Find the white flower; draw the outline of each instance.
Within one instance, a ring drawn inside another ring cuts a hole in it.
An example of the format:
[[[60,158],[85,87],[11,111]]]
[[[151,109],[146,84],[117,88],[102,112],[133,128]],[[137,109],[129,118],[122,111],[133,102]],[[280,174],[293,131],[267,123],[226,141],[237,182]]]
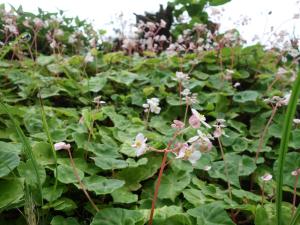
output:
[[[36,17],[36,18],[33,19],[33,24],[34,22],[35,27],[40,28],[42,28],[44,25],[44,23],[42,19]]]
[[[237,82],[232,86],[236,88],[240,86],[241,84],[238,82]]]
[[[293,119],[293,122],[296,124],[300,124],[300,119]]]
[[[105,104],[106,102],[105,101],[101,101],[101,97],[103,96],[98,96],[94,98],[93,101],[95,103],[101,105],[101,104]]]
[[[57,47],[57,42],[53,39],[50,44],[50,47],[53,49]]]
[[[298,176],[300,173],[300,169],[297,169],[291,172],[292,177],[293,176]]]
[[[15,25],[11,24],[12,25],[6,25],[3,27],[7,30],[10,30],[8,31],[14,34],[17,35],[19,34],[17,27]]]
[[[279,102],[284,105],[288,105],[291,95],[291,92],[289,92],[285,94],[282,101]]]
[[[94,58],[91,52],[88,52],[84,59],[85,63],[92,62],[94,61]]]
[[[200,159],[202,154],[200,153],[202,152],[197,151],[193,151],[189,157],[188,159],[191,163],[192,165],[196,164],[196,162]]]
[[[198,135],[192,137],[187,141],[190,143],[192,143],[196,141],[201,138],[202,139],[206,139],[207,137],[206,136],[202,131],[198,130],[197,129],[197,133]]]
[[[55,37],[59,37],[64,35],[64,31],[60,29],[55,29],[54,31],[54,35]]]
[[[190,146],[186,143],[184,143],[181,148],[176,158],[181,158],[190,161],[192,165],[193,165],[200,159],[202,154],[198,151],[193,148],[193,146]]]
[[[147,99],[147,103],[142,105],[144,106],[143,107],[146,109],[143,111],[148,112],[150,109],[150,112],[152,112],[156,114],[159,114],[161,110],[161,108],[159,106],[159,99],[157,98],[150,98],[152,99]]]
[[[73,44],[77,42],[76,34],[73,34],[69,36],[68,41],[69,44]]]
[[[191,94],[191,91],[189,89],[185,88],[181,93],[183,96],[187,96]]]
[[[147,143],[146,145],[147,137],[146,139],[142,133],[138,133],[136,137],[133,145],[131,146],[135,148],[136,148],[136,155],[139,156],[145,153],[147,148]]]
[[[188,80],[189,78],[188,74],[186,74],[182,72],[176,72],[176,79],[174,79],[180,82]]]
[[[193,115],[202,123],[208,128],[212,128],[211,127],[208,123],[205,122],[206,120],[205,116],[201,114],[196,110],[192,108],[191,110]]]
[[[212,170],[210,169],[213,168],[209,165],[206,165],[206,167],[205,165],[203,169],[206,171]]]
[[[266,175],[261,176],[261,179],[264,181],[268,181],[272,180],[272,175],[268,173],[264,174]]]
[[[54,144],[54,148],[56,151],[61,150],[69,150],[71,148],[70,144],[66,144],[65,142],[59,142]]]

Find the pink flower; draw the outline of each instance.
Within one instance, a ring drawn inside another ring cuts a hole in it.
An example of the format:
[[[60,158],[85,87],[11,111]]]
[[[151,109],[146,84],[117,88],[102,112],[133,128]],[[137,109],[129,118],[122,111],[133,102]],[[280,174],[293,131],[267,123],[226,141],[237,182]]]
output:
[[[264,181],[268,181],[272,180],[272,175],[268,173],[267,173],[260,178]]]
[[[54,144],[54,148],[56,151],[61,150],[69,150],[71,148],[70,144],[66,144],[65,142],[59,142]]]
[[[194,115],[192,115],[189,119],[189,124],[194,128],[199,128],[201,123],[200,124],[200,120]]]
[[[171,127],[177,129],[182,129],[186,126],[185,125],[182,121],[177,120],[173,120],[173,124],[171,124]]]

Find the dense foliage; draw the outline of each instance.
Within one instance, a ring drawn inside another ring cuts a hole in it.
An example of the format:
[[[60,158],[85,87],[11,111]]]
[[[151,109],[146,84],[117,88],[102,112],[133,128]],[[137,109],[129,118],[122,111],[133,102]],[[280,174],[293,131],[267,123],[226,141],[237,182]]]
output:
[[[147,145],[160,150],[166,149],[174,133],[173,120],[184,121],[187,128],[175,138],[181,143],[198,133],[190,126],[186,117],[192,115],[191,107],[206,116],[206,122],[212,126],[218,118],[226,121],[220,135],[201,124],[199,130],[212,134],[212,149],[201,151],[201,158],[192,164],[186,157],[178,157],[178,152],[168,152],[166,167],[161,178],[153,224],[192,225],[275,224],[275,177],[282,126],[291,87],[296,77],[298,52],[294,49],[280,50],[266,50],[260,45],[244,47],[238,37],[211,33],[197,23],[193,32],[186,32],[177,42],[169,43],[166,51],[156,48],[141,47],[125,38],[123,45],[124,51],[101,51],[103,45],[95,42],[94,32],[80,33],[81,37],[70,41],[70,36],[79,30],[90,27],[83,21],[76,20],[76,24],[71,27],[71,19],[64,18],[62,22],[41,11],[39,16],[44,24],[49,18],[49,26],[38,27],[38,23],[32,24],[33,33],[28,31],[26,21],[34,21],[36,15],[18,12],[21,16],[16,16],[15,11],[10,15],[3,9],[6,19],[12,19],[11,25],[24,24],[14,33],[13,27],[7,27],[2,37],[3,43],[0,54],[0,98],[0,224],[41,224],[142,225],[147,223],[162,158],[161,152],[149,151],[138,154],[132,145],[138,133],[147,136]],[[289,224],[292,213],[294,188],[300,187],[298,179],[300,164],[300,121],[294,120],[283,176],[284,191],[282,213],[285,224]],[[153,113],[147,112],[152,103],[146,100],[159,98],[159,108]],[[190,76],[183,82],[179,79],[178,72]],[[202,43],[196,42],[205,35]],[[155,30],[164,25],[156,24]],[[91,40],[90,48],[85,48]],[[27,32],[32,34],[25,39]]]

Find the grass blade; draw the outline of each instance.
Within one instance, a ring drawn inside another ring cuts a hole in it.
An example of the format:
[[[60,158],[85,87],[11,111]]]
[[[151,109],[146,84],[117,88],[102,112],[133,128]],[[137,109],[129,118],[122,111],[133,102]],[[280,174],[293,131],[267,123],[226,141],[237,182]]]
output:
[[[55,172],[56,176],[55,177],[55,181],[53,190],[53,194],[56,190],[58,181],[57,183],[57,179],[58,175],[57,164],[57,157],[56,152],[54,148],[54,144],[50,133],[48,124],[46,118],[46,116],[43,103],[41,97],[39,97],[40,104],[41,108],[41,112],[42,120],[44,131],[46,133],[48,141],[51,146],[52,153],[55,161]]]
[[[298,99],[300,92],[300,74],[299,72],[296,80],[293,86],[292,93],[288,106],[284,121],[282,135],[280,145],[278,163],[278,169],[276,175],[277,182],[276,183],[276,213],[277,225],[282,225],[282,215],[281,211],[282,211],[281,207],[282,203],[282,196],[283,174],[283,170],[285,158],[288,149],[288,145],[290,137],[290,133],[292,125],[292,123],[295,113]]]

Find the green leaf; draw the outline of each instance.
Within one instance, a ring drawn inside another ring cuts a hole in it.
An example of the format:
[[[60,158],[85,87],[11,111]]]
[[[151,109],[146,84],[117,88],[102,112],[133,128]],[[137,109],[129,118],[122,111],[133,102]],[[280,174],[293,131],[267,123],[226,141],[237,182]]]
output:
[[[125,188],[120,188],[111,193],[111,194],[113,198],[113,202],[116,203],[133,203],[138,201],[138,195],[132,193]]]
[[[230,0],[209,0],[210,6],[217,6],[222,5],[226,3],[232,1]]]
[[[31,186],[35,186],[38,187],[39,181],[38,181],[36,176],[32,176],[33,173],[34,175],[35,170],[31,161],[29,160],[28,159],[26,163],[22,162],[20,164],[18,167],[18,171],[20,175],[20,176],[24,178],[26,183]],[[43,184],[45,182],[46,178],[46,173],[44,167],[38,164],[37,165],[37,170],[39,174],[40,179],[40,183]]]
[[[56,216],[54,217],[53,217],[50,223],[50,225],[79,225],[78,221],[74,218],[73,217],[69,217],[65,218],[61,216]]]
[[[38,162],[42,165],[50,165],[55,164],[55,159],[53,156],[53,155],[50,144],[45,142],[37,142],[33,147],[33,153]]]
[[[233,96],[233,100],[236,102],[240,103],[244,103],[250,101],[256,101],[256,100],[259,95],[260,94],[256,91],[247,90],[249,91],[245,91],[239,92]]]
[[[85,177],[82,181],[86,187],[89,191],[93,191],[98,195],[110,194],[111,193],[123,186],[124,186],[125,182],[121,180],[113,179],[107,179],[107,178],[102,176],[98,176],[94,175],[95,176]]]
[[[24,194],[23,188],[24,184],[24,180],[23,179],[19,179],[15,178],[17,179],[1,179],[0,182],[0,210],[3,208],[7,207],[12,204],[17,203],[20,201]]]
[[[118,83],[124,84],[128,86],[136,79],[138,78],[138,75],[134,73],[124,70],[121,71],[116,73],[115,73],[109,76],[109,80],[110,79]]]
[[[205,204],[207,200],[206,196],[205,196],[201,190],[196,189],[192,189],[188,188],[190,189],[186,189],[182,192],[183,194],[185,199],[189,202],[195,206],[197,206]]]
[[[167,174],[164,174],[161,179],[160,189],[159,190],[158,197],[161,199],[170,199],[174,202],[176,197],[179,195],[190,182],[191,178],[190,173],[184,172],[185,171],[172,172],[171,171]]]
[[[11,151],[13,152],[7,152],[2,150],[0,146],[0,177],[2,177],[8,175],[14,168],[18,166],[20,162],[20,159],[16,152]]]
[[[62,183],[66,184],[73,183],[77,183],[78,181],[75,175],[74,176],[74,171],[72,167],[71,166],[63,165],[59,165],[57,168],[58,174],[57,179]],[[80,179],[82,180],[84,176],[84,173],[80,170],[77,167],[77,172]]]
[[[22,145],[17,143],[4,142],[0,141],[0,152],[9,152],[11,153],[20,154],[22,150]]]
[[[102,76],[95,76],[97,77],[92,77],[89,79],[84,79],[82,82],[83,87],[86,91],[97,92],[98,92],[103,89],[107,82],[107,78]]]
[[[122,160],[98,156],[100,157],[95,157],[91,158],[95,161],[95,165],[99,167],[104,170],[109,170],[120,169],[128,167],[128,163],[126,161]]]
[[[144,223],[144,218],[143,214],[138,211],[134,210],[130,210],[118,208],[106,208],[97,213],[92,222],[91,225],[143,225]]]
[[[229,178],[230,183],[236,186],[236,187],[240,187],[239,178],[241,176],[247,176],[251,174],[256,169],[256,165],[253,158],[250,157],[245,155],[241,156],[234,153],[227,153],[229,154],[225,154],[225,160],[227,165]],[[212,168],[209,172],[209,175],[214,178],[220,178],[224,180],[225,181],[227,181],[224,164],[223,160],[221,161],[213,162],[212,164]]]
[[[257,206],[255,214],[255,219],[254,221],[255,225],[272,225],[276,224],[276,217],[275,204],[266,204],[262,206],[260,205]],[[289,224],[289,223],[291,216],[291,210],[289,206],[285,205],[282,206],[283,218],[283,224],[285,225]]]
[[[234,224],[224,209],[217,203],[212,203],[204,205],[203,205],[196,208],[190,209],[186,212],[190,215],[197,218],[197,225],[234,225]]]
[[[296,152],[290,152],[288,153],[287,153],[285,158],[283,170],[283,185],[287,185],[292,188],[294,187],[295,181],[295,176],[291,175],[291,172],[300,168],[300,153]],[[278,160],[276,160],[274,164],[274,166],[273,170],[276,171],[277,171],[278,167]],[[298,189],[300,186],[300,180],[298,180],[297,185]]]
[[[126,186],[131,190],[137,190],[142,186],[138,183],[149,178],[153,176],[157,171],[160,167],[161,161],[161,157],[156,157],[152,156],[151,158],[148,158],[148,163],[145,165],[137,166],[139,167],[126,168],[117,173],[116,178],[123,180],[126,182]]]
[[[67,198],[61,198],[52,202],[47,203],[43,208],[44,209],[54,208],[54,210],[66,212],[70,212],[75,209],[77,208],[77,206],[75,202],[71,199]]]

